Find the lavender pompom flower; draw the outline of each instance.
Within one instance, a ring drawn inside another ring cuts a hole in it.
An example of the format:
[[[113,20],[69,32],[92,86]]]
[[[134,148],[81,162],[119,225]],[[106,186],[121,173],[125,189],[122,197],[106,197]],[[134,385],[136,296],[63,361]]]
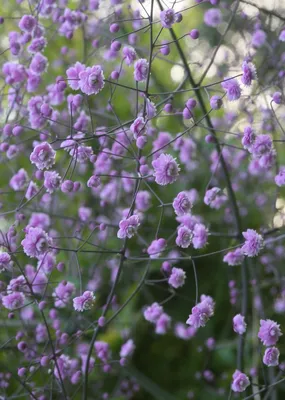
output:
[[[164,10],[160,12],[160,17],[161,25],[165,28],[171,28],[172,26],[176,21],[176,16],[175,12],[171,7],[170,9]]]
[[[44,230],[38,227],[29,227],[24,238],[21,243],[23,247],[23,249],[26,255],[32,258],[37,258],[37,259],[41,258],[52,244],[52,240]]]
[[[147,79],[149,68],[149,64],[147,60],[145,59],[140,59],[136,61],[134,65],[134,79],[139,82],[144,81]]]
[[[47,192],[50,193],[52,193],[60,187],[61,179],[60,175],[55,171],[45,171],[44,174],[44,187],[45,187]]]
[[[121,220],[119,224],[119,228],[117,235],[118,238],[122,239],[126,238],[130,238],[134,236],[140,224],[140,220],[138,215],[133,215],[128,218]]]
[[[278,366],[279,364],[279,359],[280,353],[277,347],[270,347],[266,349],[263,358],[263,363],[269,367],[274,366]]]
[[[256,48],[261,48],[265,43],[267,38],[267,34],[262,30],[260,29],[258,30],[257,30],[253,33],[251,42],[252,46]]]
[[[149,247],[148,246],[147,252],[152,259],[159,258],[160,255],[163,250],[165,250],[167,243],[165,239],[161,238],[158,239],[153,241],[152,242]]]
[[[200,223],[196,223],[193,230],[193,236],[192,240],[193,246],[195,249],[200,249],[204,247],[207,243],[208,235],[208,231],[205,225]]]
[[[176,289],[183,286],[185,282],[186,276],[186,274],[184,270],[180,268],[176,268],[174,267],[171,272],[171,274],[168,280],[169,285]]]
[[[244,244],[241,249],[245,255],[249,257],[253,257],[257,256],[263,247],[264,245],[264,241],[262,236],[258,234],[255,230],[251,229],[247,229],[247,231],[242,233],[244,238],[246,239]]]
[[[247,324],[245,322],[245,317],[240,314],[237,314],[233,319],[233,328],[234,332],[238,333],[240,335],[244,334],[246,331]]]
[[[242,68],[243,74],[241,78],[241,82],[246,86],[251,86],[252,80],[256,80],[257,79],[256,70],[255,66],[251,63],[246,61],[244,61],[242,65]]]
[[[227,198],[228,197],[224,194],[223,193],[220,188],[216,187],[214,187],[206,191],[204,198],[204,203],[210,207],[214,209],[218,209],[226,202]]]
[[[144,134],[146,129],[146,123],[143,117],[138,117],[138,119],[137,117],[131,126],[130,125],[130,130],[133,134],[134,138],[136,139]]]
[[[91,309],[93,305],[95,300],[95,296],[93,292],[89,291],[85,291],[82,295],[73,299],[73,306],[76,312],[77,311],[82,312]]]
[[[229,101],[234,101],[238,100],[241,96],[241,90],[240,86],[238,82],[235,78],[230,79],[226,78],[221,84],[222,87],[226,92],[227,97]]]
[[[222,20],[222,15],[221,11],[217,8],[212,8],[208,10],[207,10],[204,15],[204,20],[205,24],[211,27],[216,27],[221,24]]]
[[[24,15],[20,20],[18,25],[20,29],[24,32],[32,32],[37,23],[36,19],[31,15]]]
[[[260,320],[260,328],[258,333],[258,337],[265,346],[272,346],[276,344],[282,334],[280,329],[280,325],[278,325],[275,321],[268,319],[266,320]]]
[[[166,185],[174,183],[177,179],[179,175],[180,168],[175,159],[169,154],[164,154],[163,152],[158,158],[151,162],[154,169],[154,174],[156,183],[160,185]]]
[[[158,304],[156,302],[146,308],[143,313],[145,320],[146,320],[152,323],[156,323],[156,322],[159,318],[163,312],[163,307]]]
[[[160,335],[164,335],[170,327],[171,322],[171,318],[168,314],[164,313],[162,313],[156,322],[155,333]]]
[[[11,256],[6,252],[0,252],[0,272],[2,272],[9,269],[11,265]]]
[[[2,297],[2,303],[5,308],[10,310],[14,310],[19,308],[23,306],[24,305],[25,297],[23,293],[19,292],[14,292],[12,293]]]
[[[235,266],[239,265],[243,262],[244,258],[244,254],[241,248],[237,248],[236,250],[229,252],[224,256],[223,261],[227,263],[230,266]]]
[[[49,143],[45,142],[38,144],[34,149],[30,156],[30,159],[31,163],[35,164],[37,168],[41,170],[50,168],[54,165],[56,153],[50,145]]]
[[[250,384],[249,377],[248,379],[247,375],[238,370],[236,370],[232,377],[233,379],[231,387],[233,391],[237,393],[242,392],[244,392],[246,389]]]
[[[92,67],[88,67],[84,70],[79,73],[79,87],[83,93],[87,94],[88,95],[97,94],[103,89],[105,84],[104,80],[104,76],[102,68],[100,65],[96,65]]]
[[[121,346],[120,353],[120,357],[123,358],[131,357],[134,352],[136,347],[133,340],[131,339],[128,340],[128,341]]]
[[[79,79],[79,74],[85,70],[85,65],[79,62],[76,62],[73,66],[67,69],[66,72],[68,79],[68,83],[70,87],[74,90],[78,90],[80,88]]]
[[[243,133],[242,143],[243,147],[249,151],[250,152],[252,152],[252,147],[255,140],[256,136],[251,126],[246,126],[244,129],[244,135]]]
[[[179,227],[177,233],[176,242],[177,246],[184,248],[188,248],[190,245],[192,241],[193,235],[193,231],[191,230],[187,227],[183,225]]]
[[[192,312],[186,322],[189,325],[195,328],[204,327],[209,319],[210,317],[214,315],[214,303],[213,299],[209,296],[202,295],[201,298],[201,302],[192,308]]]
[[[68,304],[71,299],[73,294],[75,291],[75,286],[73,283],[65,281],[61,281],[55,289],[52,295],[55,299],[55,307],[61,308],[65,308]]]
[[[122,51],[124,56],[125,63],[129,66],[134,62],[137,56],[135,51],[132,47],[128,46],[125,46]]]
[[[177,216],[182,216],[190,212],[193,205],[187,193],[188,192],[182,191],[184,192],[180,192],[173,201],[173,207],[175,212]]]
[[[210,98],[210,105],[212,109],[217,110],[221,108],[223,104],[222,98],[220,96],[216,95],[215,95]]]

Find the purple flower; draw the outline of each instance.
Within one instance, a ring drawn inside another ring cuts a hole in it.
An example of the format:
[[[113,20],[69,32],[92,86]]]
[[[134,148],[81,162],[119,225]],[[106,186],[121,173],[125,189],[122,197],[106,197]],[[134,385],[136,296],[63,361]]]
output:
[[[247,231],[242,233],[244,238],[246,239],[244,244],[241,248],[244,254],[249,257],[253,257],[257,256],[263,247],[264,243],[263,237],[256,232],[255,230],[251,229],[247,229]]]
[[[140,224],[140,220],[138,215],[133,215],[128,218],[121,220],[119,224],[119,228],[120,228],[117,233],[117,237],[121,239],[128,238],[130,238],[134,236]]]
[[[237,80],[233,78],[234,79],[230,79],[226,78],[228,80],[224,80],[221,84],[222,87],[226,92],[227,97],[229,101],[234,101],[238,100],[241,96],[241,89],[239,84]]]
[[[227,263],[229,266],[233,266],[240,265],[244,259],[244,254],[241,248],[237,248],[237,249],[228,253],[224,256],[223,261]]]
[[[260,320],[260,328],[258,333],[258,337],[265,346],[272,346],[276,344],[282,334],[280,329],[280,325],[278,325],[275,321],[267,319],[268,320]]]
[[[15,191],[19,191],[24,189],[27,185],[29,180],[27,172],[22,168],[10,179],[9,186]]]
[[[156,302],[149,306],[145,309],[143,314],[145,319],[150,322],[153,323],[155,323],[159,318],[163,312],[163,307],[158,304]]]
[[[33,57],[31,62],[30,65],[29,70],[35,75],[40,75],[44,72],[46,71],[48,64],[48,59],[45,57],[40,53],[36,53]]]
[[[149,64],[147,60],[145,59],[140,59],[136,61],[134,65],[134,79],[137,81],[144,81],[147,79],[149,68]]]
[[[152,259],[159,258],[161,253],[166,247],[167,243],[165,239],[161,238],[153,241],[152,241],[151,245],[148,247],[147,252]]]
[[[190,212],[193,205],[187,193],[188,192],[182,191],[184,192],[180,192],[173,201],[173,207],[176,214],[176,215],[181,216]]]
[[[38,38],[34,38],[30,45],[29,45],[27,49],[29,53],[33,54],[39,52],[40,52],[46,47],[47,43],[46,39],[44,37],[40,37]]]
[[[279,365],[279,357],[280,353],[277,347],[271,347],[266,349],[263,358],[263,363],[269,367],[271,366],[275,366]]]
[[[136,346],[135,345],[133,340],[131,339],[130,339],[125,343],[123,344],[120,350],[120,357],[122,358],[131,357],[134,351]]]
[[[209,296],[202,295],[201,298],[201,302],[192,308],[192,312],[189,316],[188,320],[186,322],[188,325],[192,326],[197,329],[197,328],[205,326],[210,317],[214,315],[214,303],[213,299]]]
[[[49,193],[53,193],[55,190],[59,188],[61,182],[61,178],[59,174],[55,171],[45,171],[44,174],[44,187],[45,187],[47,192]]]
[[[212,109],[217,110],[221,108],[223,103],[222,98],[220,97],[221,96],[215,95],[211,97],[210,101],[210,105]]]
[[[171,320],[170,316],[165,313],[162,313],[156,322],[155,333],[161,335],[165,334],[170,327]]]
[[[175,268],[175,267],[171,269],[171,274],[168,280],[169,285],[176,289],[183,286],[185,282],[186,276],[186,274],[184,270],[180,268]]]
[[[0,252],[0,272],[2,272],[6,270],[8,270],[11,265],[11,256],[6,252]]]
[[[55,162],[55,159],[56,153],[50,145],[49,143],[45,142],[43,142],[36,146],[30,156],[30,159],[31,163],[35,164],[38,169],[42,170],[51,168]]]
[[[244,320],[246,318],[240,314],[237,314],[233,319],[233,328],[234,332],[239,333],[237,334],[241,335],[246,332],[246,327],[247,325]]]
[[[146,123],[143,117],[138,117],[138,119],[137,117],[131,126],[130,125],[130,130],[133,134],[134,138],[136,139],[144,134],[146,129]]]
[[[135,199],[136,209],[139,211],[146,211],[148,210],[150,206],[151,196],[150,192],[146,191],[147,190],[142,190],[137,193],[136,200]]]
[[[160,185],[165,185],[174,183],[177,179],[179,175],[180,168],[176,161],[171,155],[167,154],[161,154],[158,158],[151,162],[154,169],[154,174],[156,183]]]
[[[204,198],[204,203],[214,209],[218,209],[224,204],[227,199],[226,195],[223,194],[220,188],[216,187],[212,187],[214,188],[207,190],[205,195]]]
[[[26,255],[33,258],[41,258],[52,244],[52,240],[44,230],[40,228],[36,227],[29,227],[26,233],[25,239],[23,239],[21,243],[23,247],[23,249]]]
[[[232,377],[233,379],[231,387],[234,392],[244,392],[246,389],[250,384],[249,378],[245,374],[238,370],[236,370]]]
[[[85,65],[79,62],[76,62],[73,66],[67,69],[66,72],[68,79],[68,83],[70,87],[74,90],[78,90],[80,88],[79,81],[79,74],[85,70]]]
[[[73,299],[73,306],[76,311],[82,312],[91,309],[93,305],[95,300],[95,296],[93,292],[89,291],[85,291],[82,295]]]
[[[170,9],[164,10],[160,12],[160,17],[161,25],[165,28],[171,28],[172,26],[176,21],[176,16],[175,12],[171,7]]]
[[[262,30],[259,29],[253,33],[251,43],[253,47],[258,48],[262,47],[263,46],[265,42],[267,37],[266,33]]]
[[[184,248],[188,248],[190,245],[192,241],[193,235],[193,231],[191,230],[187,227],[183,225],[178,228],[178,230],[176,240],[177,247],[178,246]]]
[[[216,27],[221,24],[222,20],[222,14],[220,10],[216,8],[212,8],[208,10],[207,10],[204,15],[204,20],[205,24],[211,27]]]
[[[71,299],[72,296],[75,291],[75,286],[73,283],[65,281],[61,281],[55,289],[52,295],[55,299],[55,306],[59,308],[65,308]]]
[[[135,50],[131,47],[129,46],[125,46],[122,51],[123,53],[126,64],[129,66],[133,63],[136,58],[136,54]]]
[[[12,293],[2,297],[2,302],[3,306],[7,309],[12,310],[22,307],[24,305],[25,297],[23,293],[19,292],[14,292]]]
[[[254,132],[251,126],[246,126],[244,129],[244,134],[242,139],[242,143],[243,147],[251,152],[252,152],[252,147],[256,137]]]
[[[279,170],[279,172],[275,177],[275,181],[276,185],[280,187],[285,185],[285,166],[281,166]]]
[[[208,235],[208,231],[204,224],[198,223],[197,223],[194,228],[193,232],[193,236],[192,240],[193,246],[195,249],[199,249],[204,247],[207,243]]]
[[[35,27],[37,22],[35,18],[31,15],[24,15],[20,20],[18,25],[20,29],[24,32],[32,32],[34,28]]]
[[[88,67],[84,70],[79,73],[79,86],[82,92],[88,95],[94,94],[98,94],[103,88],[105,83],[104,82],[104,76],[103,71],[100,65],[96,65],[92,67]]]
[[[256,74],[256,70],[255,66],[251,63],[246,61],[244,61],[242,65],[242,68],[243,74],[241,78],[242,83],[246,86],[250,86],[252,82],[252,80],[256,80],[257,76]]]

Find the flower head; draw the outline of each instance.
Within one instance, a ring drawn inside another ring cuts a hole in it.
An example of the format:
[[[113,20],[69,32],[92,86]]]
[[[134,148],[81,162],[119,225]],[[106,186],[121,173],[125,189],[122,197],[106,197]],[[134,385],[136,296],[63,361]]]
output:
[[[240,86],[238,82],[235,78],[231,78],[233,79],[228,79],[223,81],[221,84],[222,87],[226,92],[227,97],[229,101],[233,101],[238,100],[241,96],[241,90]]]
[[[24,238],[21,243],[24,251],[29,257],[40,258],[45,254],[49,247],[52,243],[52,240],[44,230],[38,227],[29,227]]]
[[[250,382],[248,378],[245,374],[238,370],[237,369],[233,375],[233,379],[231,387],[234,392],[244,392],[246,389],[250,384]]]
[[[240,314],[237,314],[233,319],[233,330],[240,335],[243,335],[241,334],[245,333],[247,324],[245,322],[245,317]]]
[[[73,299],[73,306],[76,311],[82,312],[91,309],[93,305],[95,300],[95,296],[93,292],[89,291],[85,291],[82,295]]]
[[[188,248],[190,245],[192,241],[193,235],[193,231],[191,230],[187,227],[183,225],[179,227],[177,233],[176,242],[177,246],[184,248]]]
[[[134,79],[137,81],[144,81],[147,79],[149,68],[149,64],[147,60],[145,59],[140,59],[136,61],[134,65]]]
[[[79,73],[79,87],[83,93],[88,94],[86,95],[98,94],[103,88],[105,84],[104,81],[104,76],[102,68],[100,65],[96,65],[92,67],[88,67],[84,70]]]
[[[181,216],[190,212],[193,205],[188,195],[187,196],[187,192],[183,191],[184,192],[180,192],[173,201],[173,207],[176,214],[176,215]]]
[[[213,299],[209,296],[206,296],[202,295],[201,298],[201,302],[192,308],[192,312],[189,316],[188,321],[187,319],[186,323],[195,328],[204,327],[209,319],[210,317],[214,315],[214,303]]]
[[[262,236],[258,234],[255,230],[251,229],[247,229],[247,231],[242,233],[245,239],[246,239],[244,244],[241,249],[245,255],[249,257],[253,257],[257,256],[263,247],[264,241]]]
[[[246,61],[244,61],[242,65],[242,68],[243,74],[241,78],[241,82],[246,86],[250,86],[252,82],[252,80],[256,80],[257,76],[256,74],[256,70],[255,66],[251,63]]]
[[[186,276],[186,274],[184,270],[180,268],[175,268],[175,267],[171,269],[171,274],[168,280],[169,285],[170,285],[176,289],[183,286],[185,282]]]
[[[276,344],[282,334],[280,329],[280,325],[278,325],[275,321],[267,319],[268,320],[260,320],[260,328],[258,333],[258,337],[265,346],[271,346]]]
[[[263,363],[269,367],[272,366],[277,366],[279,363],[279,357],[280,353],[277,347],[271,347],[266,349],[263,358]]]
[[[152,165],[154,169],[154,174],[156,183],[160,185],[165,185],[174,183],[177,179],[179,175],[180,168],[176,161],[171,155],[167,154],[161,154],[159,157],[152,162]]]
[[[49,143],[45,142],[38,144],[34,149],[30,156],[30,161],[34,164],[35,164],[38,169],[42,170],[51,168],[55,162],[55,156],[56,154],[52,147],[51,147]]]

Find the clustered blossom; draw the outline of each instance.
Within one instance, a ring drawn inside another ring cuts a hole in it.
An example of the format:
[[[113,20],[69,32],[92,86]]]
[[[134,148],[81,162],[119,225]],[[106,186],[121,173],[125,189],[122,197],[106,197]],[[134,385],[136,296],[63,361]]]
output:
[[[21,243],[23,247],[23,249],[27,256],[36,258],[40,258],[47,252],[49,248],[52,244],[52,240],[44,230],[38,227],[29,227],[24,238]]]
[[[238,82],[235,78],[229,79],[231,78],[226,78],[221,84],[222,88],[226,91],[226,94],[229,101],[234,101],[238,100],[241,96],[241,90],[240,86]]]
[[[280,325],[279,325],[274,321],[273,321],[269,319],[265,320],[261,320],[260,323],[260,328],[258,333],[258,337],[265,346],[272,346],[276,344],[282,334],[280,329]]]
[[[240,335],[241,335],[246,332],[246,328],[247,324],[245,322],[245,317],[240,314],[237,314],[233,319],[233,330]]]
[[[195,328],[204,327],[208,321],[210,317],[214,316],[214,308],[215,304],[212,298],[209,296],[202,295],[200,299],[201,300],[197,305],[192,308],[192,311],[187,320],[186,323]]]
[[[159,1],[158,14],[155,3],[147,1],[93,0],[72,3],[69,9],[67,0],[31,1],[13,0],[5,3],[5,17],[0,16],[2,89],[0,96],[0,154],[2,169],[0,197],[0,311],[5,327],[4,341],[0,346],[6,355],[12,349],[16,362],[0,375],[0,386],[4,397],[16,397],[25,388],[29,397],[37,399],[83,397],[95,388],[97,398],[136,398],[140,383],[132,376],[133,368],[122,370],[136,351],[139,359],[143,338],[147,338],[147,365],[151,365],[153,354],[159,365],[191,340],[197,351],[190,368],[195,364],[194,382],[187,394],[182,383],[173,396],[177,398],[227,397],[229,390],[236,397],[250,396],[250,378],[264,390],[269,388],[261,367],[276,367],[284,373],[283,346],[276,347],[282,335],[285,306],[285,288],[282,274],[285,168],[283,159],[284,129],[285,29],[280,10],[268,10],[257,5],[253,11],[236,0],[232,7],[220,0],[198,0],[184,8],[176,1],[169,5]],[[231,336],[237,358],[228,377],[210,353]],[[277,313],[281,320],[261,319],[259,330],[245,310],[253,305],[259,315]],[[246,360],[247,352],[256,359],[256,339],[264,346],[259,364],[251,365]],[[278,399],[282,391],[276,370],[274,390]],[[166,351],[166,358],[153,345],[153,336]],[[202,290],[211,291],[214,297],[199,294]],[[229,308],[230,320],[222,311]],[[241,45],[232,47],[237,37]],[[252,292],[252,299],[247,299],[246,292]],[[43,385],[50,377],[52,385]],[[246,257],[259,257],[251,262]],[[142,312],[137,316],[137,304]]]
[[[76,312],[77,311],[81,312],[83,311],[90,310],[92,307],[94,303],[95,299],[95,294],[90,291],[85,291],[82,295],[74,298],[73,301],[73,306]]]
[[[122,239],[127,238],[132,238],[135,234],[140,224],[140,220],[138,215],[133,215],[128,218],[121,220],[119,224],[119,228],[120,228],[117,234],[118,238]]]
[[[178,178],[179,174],[180,168],[175,159],[169,154],[161,154],[159,157],[152,162],[152,165],[154,169],[154,174],[156,183],[163,186],[174,183]]]
[[[171,272],[171,274],[168,280],[169,285],[176,289],[183,286],[185,282],[186,276],[186,275],[185,271],[180,268],[178,268],[174,267]]]
[[[188,213],[191,209],[193,205],[187,193],[188,192],[180,192],[173,201],[173,207],[176,214],[176,215],[181,216]]]
[[[232,383],[231,388],[234,392],[239,393],[244,392],[246,389],[250,384],[249,378],[245,374],[238,370],[236,370],[232,377]]]
[[[97,94],[103,89],[105,84],[104,80],[104,76],[102,68],[99,64],[92,67],[87,67],[79,62],[76,62],[74,66],[69,68],[66,72],[67,74],[69,84],[72,89],[76,90],[80,89],[84,93],[88,95]]]
[[[51,168],[55,162],[55,158],[56,154],[52,147],[51,147],[49,143],[45,142],[36,146],[30,156],[30,161],[34,164],[35,164],[38,169],[42,170]]]
[[[245,238],[245,242],[241,249],[246,256],[250,257],[254,257],[258,255],[262,249],[264,245],[264,241],[262,236],[252,229],[247,229],[247,231],[242,233],[244,238]]]

